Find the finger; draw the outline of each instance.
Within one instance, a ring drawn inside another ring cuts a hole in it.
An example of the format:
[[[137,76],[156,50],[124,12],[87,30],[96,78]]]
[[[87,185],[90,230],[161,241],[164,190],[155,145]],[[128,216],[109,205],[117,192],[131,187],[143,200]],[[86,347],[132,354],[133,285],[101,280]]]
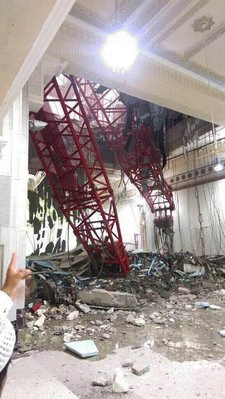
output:
[[[16,265],[17,261],[16,253],[14,252],[12,255],[11,260],[9,266],[10,269],[13,270],[11,269],[16,269]]]
[[[30,270],[21,269],[17,271],[20,273],[18,273],[20,278],[23,280],[24,279],[30,278],[32,275],[32,271]]]

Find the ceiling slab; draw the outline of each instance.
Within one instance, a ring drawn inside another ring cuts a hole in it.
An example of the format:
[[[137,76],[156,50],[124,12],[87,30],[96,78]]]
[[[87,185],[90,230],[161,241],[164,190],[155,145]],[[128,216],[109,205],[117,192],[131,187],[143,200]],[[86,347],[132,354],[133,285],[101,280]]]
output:
[[[49,44],[74,3],[74,0],[34,0],[30,1],[18,0],[8,0],[6,1],[1,1],[0,26],[0,52],[1,56],[0,67],[0,82],[1,90],[0,95],[1,117],[5,114],[11,102],[27,81],[29,77],[44,54]]]

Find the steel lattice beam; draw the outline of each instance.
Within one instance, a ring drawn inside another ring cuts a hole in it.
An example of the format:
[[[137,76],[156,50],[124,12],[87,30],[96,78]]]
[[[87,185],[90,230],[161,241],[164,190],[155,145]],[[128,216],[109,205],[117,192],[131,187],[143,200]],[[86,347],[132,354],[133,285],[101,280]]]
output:
[[[119,94],[114,91],[109,89],[105,90],[102,94],[98,94],[98,89],[99,85],[84,79],[82,79],[72,76],[68,76],[72,84],[78,88],[81,97],[95,123],[101,131],[116,156],[121,168],[146,200],[152,212],[155,216],[155,223],[159,225],[166,219],[168,224],[172,225],[172,211],[175,209],[173,199],[171,186],[165,180],[163,176],[160,155],[158,150],[155,146],[150,127],[144,124],[140,124],[134,112],[132,115],[132,127],[128,133],[128,136],[124,135],[124,129],[127,112],[127,108],[119,100]],[[131,149],[126,148],[129,141]]]
[[[123,243],[112,189],[106,172],[89,118],[90,114],[80,95],[78,88],[70,78],[54,78],[45,88],[44,105],[35,118],[48,122],[48,125],[43,130],[30,132],[36,149],[52,188],[53,194],[59,204],[60,208],[72,227],[74,232],[92,259],[99,263],[99,268],[104,264],[110,266],[119,266],[121,271],[125,273],[129,272],[129,263]]]

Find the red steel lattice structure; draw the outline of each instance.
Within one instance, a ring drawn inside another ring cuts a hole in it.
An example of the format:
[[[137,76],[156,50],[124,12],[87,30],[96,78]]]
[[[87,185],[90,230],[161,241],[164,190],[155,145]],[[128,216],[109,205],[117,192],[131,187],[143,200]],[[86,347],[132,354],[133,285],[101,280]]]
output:
[[[117,265],[123,273],[129,272],[129,261],[123,243],[112,189],[105,169],[91,124],[90,113],[73,78],[64,76],[59,78],[54,78],[45,88],[44,105],[35,118],[47,122],[47,126],[43,130],[30,132],[34,144],[52,188],[53,194],[58,202],[60,208],[72,227],[75,234],[99,269],[103,264],[113,268]]]
[[[124,130],[127,108],[120,100],[119,94],[110,89],[106,89],[100,95],[98,92],[99,85],[87,80],[79,78],[73,76],[69,76],[72,85],[78,89],[81,98],[87,109],[90,114],[116,156],[121,168],[131,181],[138,189],[147,202],[152,212],[155,216],[155,224],[158,228],[165,227],[171,228],[173,223],[172,212],[175,208],[173,199],[171,186],[165,181],[162,171],[162,164],[159,150],[155,147],[150,126],[139,122],[134,110],[132,116],[132,125],[127,135],[124,134]]]

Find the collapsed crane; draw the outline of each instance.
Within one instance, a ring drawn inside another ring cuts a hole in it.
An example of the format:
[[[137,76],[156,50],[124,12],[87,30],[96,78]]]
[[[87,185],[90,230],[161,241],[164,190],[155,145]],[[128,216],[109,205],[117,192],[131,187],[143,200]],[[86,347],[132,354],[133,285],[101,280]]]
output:
[[[75,77],[70,74],[69,78],[73,86],[76,87],[89,114],[114,153],[121,168],[145,199],[154,215],[155,235],[156,240],[160,241],[164,250],[171,252],[173,251],[173,219],[172,212],[175,208],[173,199],[171,186],[165,181],[162,171],[162,162],[159,149],[155,146],[152,129],[151,125],[145,121],[141,121],[134,108],[129,108],[121,102],[121,98],[120,94],[113,90],[100,86],[88,80]]]
[[[46,122],[47,126],[39,131],[30,131],[33,142],[51,186],[53,194],[57,201],[62,212],[68,221],[77,237],[87,251],[96,272],[100,271],[105,264],[110,272],[120,271],[125,274],[129,272],[129,261],[123,244],[113,192],[100,153],[90,121],[89,114],[86,109],[77,87],[73,81],[64,76],[58,78],[54,77],[45,87],[44,98],[44,105],[35,117],[39,120]]]
[[[120,96],[116,91],[106,88],[99,90],[100,85],[71,75],[61,76],[53,79],[45,86],[44,105],[35,118],[48,124],[43,130],[30,132],[35,147],[52,188],[53,194],[75,234],[86,250],[92,261],[95,271],[99,272],[104,265],[113,271],[121,271],[125,274],[129,272],[129,261],[123,244],[113,192],[104,165],[96,139],[96,132],[104,137],[116,157],[121,168],[145,199],[155,217],[154,222],[156,229],[164,238],[164,244],[171,253],[172,247],[172,227],[173,223],[172,212],[174,208],[171,188],[163,178],[161,155],[155,145],[150,124],[140,121],[135,109],[131,110],[120,100]]]

